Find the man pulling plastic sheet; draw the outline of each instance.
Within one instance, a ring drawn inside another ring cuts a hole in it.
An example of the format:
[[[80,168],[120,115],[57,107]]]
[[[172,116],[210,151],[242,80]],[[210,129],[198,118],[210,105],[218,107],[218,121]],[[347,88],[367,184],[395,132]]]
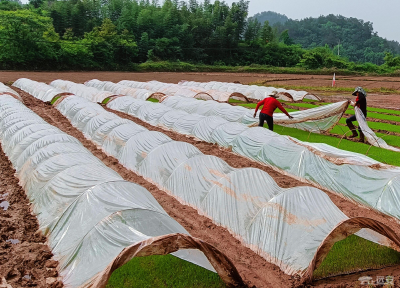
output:
[[[269,96],[270,96],[259,102],[258,103],[255,110],[253,117],[255,118],[259,107],[263,105],[263,107],[259,115],[259,119],[260,121],[258,126],[263,127],[265,122],[266,120],[269,130],[273,131],[273,114],[277,107],[291,119],[293,119],[293,116],[289,115],[289,114],[276,98],[278,98],[277,94],[279,93],[277,91],[273,91]]]

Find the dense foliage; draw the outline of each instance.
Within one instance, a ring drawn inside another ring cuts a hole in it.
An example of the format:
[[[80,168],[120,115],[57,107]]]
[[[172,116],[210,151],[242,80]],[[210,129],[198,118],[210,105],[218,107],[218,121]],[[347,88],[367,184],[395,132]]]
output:
[[[22,5],[17,1],[0,0],[0,68],[7,69],[88,69],[113,70],[158,69],[193,69],[193,63],[197,67],[219,67],[250,66],[254,71],[261,67],[292,67],[298,69],[317,69],[324,68],[381,73],[399,70],[399,52],[389,45],[375,52],[372,44],[381,39],[375,35],[369,40],[371,45],[367,47],[364,40],[372,27],[370,23],[364,24],[365,34],[356,33],[350,34],[363,40],[368,61],[384,65],[378,66],[370,63],[356,64],[336,55],[334,41],[326,43],[330,38],[321,32],[317,43],[307,46],[307,42],[300,42],[296,35],[300,35],[292,20],[285,20],[285,15],[266,13],[260,13],[264,18],[269,16],[271,21],[277,21],[274,27],[267,21],[261,23],[256,17],[248,18],[248,1],[240,0],[230,6],[224,2],[206,0],[201,3],[196,0],[181,1],[175,0],[165,0],[160,4],[155,0],[55,0],[30,0],[29,5]],[[353,52],[343,44],[343,54]],[[168,66],[168,61],[182,64]],[[334,26],[337,31],[343,28]],[[151,63],[160,63],[158,66]]]
[[[292,20],[290,19],[284,20],[285,15],[278,14],[270,11],[253,16],[259,21],[276,21],[274,26],[279,33],[288,29],[290,37],[294,43],[299,44],[304,48],[310,49],[327,45],[334,51],[354,62],[368,62],[380,65],[384,63],[385,53],[400,54],[400,43],[394,41],[390,41],[378,36],[373,30],[373,26],[371,22],[364,22],[363,20],[354,18],[348,18],[338,15],[321,16],[317,18],[308,18],[301,20]]]

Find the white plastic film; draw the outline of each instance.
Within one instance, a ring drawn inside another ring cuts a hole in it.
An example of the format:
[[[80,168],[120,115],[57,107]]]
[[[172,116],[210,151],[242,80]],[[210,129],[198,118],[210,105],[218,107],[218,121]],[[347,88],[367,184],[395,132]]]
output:
[[[112,154],[121,164],[144,177],[175,197],[183,203],[193,207],[216,223],[226,228],[246,245],[270,261],[280,266],[282,270],[289,274],[303,274],[321,243],[336,225],[347,218],[331,201],[327,195],[318,189],[310,187],[297,187],[289,189],[281,189],[270,176],[261,170],[252,168],[236,169],[231,167],[219,158],[202,154],[196,147],[187,143],[174,141],[160,132],[149,132],[143,131],[131,136],[119,153]],[[72,96],[65,99],[58,105],[68,119],[68,106],[75,107],[76,97]],[[86,137],[94,139],[97,131],[109,131],[95,126],[91,132],[91,125],[81,128]],[[94,105],[81,97],[86,113],[93,114],[88,109]],[[268,235],[282,235],[279,237],[260,237],[260,233]],[[304,245],[299,246],[293,239],[302,239]],[[321,210],[310,209],[322,202]],[[128,110],[125,101],[121,100],[121,104]],[[104,151],[108,152],[106,147],[100,144]],[[109,103],[114,105],[120,98]],[[284,247],[290,243],[290,250]],[[113,124],[113,118],[108,122]],[[103,125],[109,126],[106,121]],[[364,237],[368,238],[366,231]]]
[[[41,100],[45,102],[48,102],[53,100],[53,98],[59,95],[72,94],[70,93],[65,93],[65,90],[55,88],[44,83],[33,81],[29,79],[24,78],[20,78],[15,83],[14,81],[13,86],[18,88],[30,94],[36,98]]]
[[[376,135],[369,127],[366,119],[360,108],[356,107],[354,107],[356,118],[360,128],[368,142],[371,145],[385,149],[391,150],[396,152],[400,152],[400,148],[397,148],[389,145],[381,138]]]
[[[139,185],[125,181],[114,171],[93,155],[75,138],[48,124],[12,96],[6,95],[0,97],[0,140],[3,150],[9,158],[16,170],[16,174],[32,205],[32,210],[38,217],[40,229],[48,236],[48,244],[59,263],[58,269],[65,285],[69,287],[84,287],[92,282],[126,247],[153,237],[178,233],[189,235],[186,230],[166,213],[148,191]],[[131,133],[129,123],[120,120],[117,126],[115,121],[102,126],[93,137],[102,143],[110,143],[100,135],[108,135],[115,131],[113,138],[126,139]],[[172,254],[210,270],[215,271],[203,253],[197,250],[190,249],[178,251]],[[121,126],[129,130],[127,134],[122,131],[117,131]],[[71,103],[76,110],[76,102]],[[94,110],[97,104],[91,104]],[[19,123],[24,123],[22,130]],[[146,130],[142,127],[138,132]]]
[[[277,91],[280,99],[287,101],[302,101],[303,99],[318,100],[322,100],[317,96],[305,91],[285,90],[287,89],[279,88],[269,87],[253,85],[245,85],[236,83],[218,82],[214,81],[208,82],[182,81],[178,84],[184,86],[197,87],[201,87],[207,89],[212,89],[220,91],[226,91],[238,93],[243,95],[249,99],[258,100],[262,100],[270,95],[272,91]]]

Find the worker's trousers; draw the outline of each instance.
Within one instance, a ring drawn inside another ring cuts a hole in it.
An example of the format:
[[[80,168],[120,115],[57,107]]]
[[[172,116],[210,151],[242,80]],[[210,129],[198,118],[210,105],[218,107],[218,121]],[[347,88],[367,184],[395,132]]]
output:
[[[264,123],[266,120],[269,130],[273,131],[273,117],[268,115],[264,113],[260,113],[259,116],[259,125],[257,126],[263,127],[264,125]]]

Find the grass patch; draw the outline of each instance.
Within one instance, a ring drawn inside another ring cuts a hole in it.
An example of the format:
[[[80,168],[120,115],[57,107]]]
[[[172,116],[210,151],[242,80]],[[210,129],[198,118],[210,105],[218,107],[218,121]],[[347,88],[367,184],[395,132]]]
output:
[[[367,121],[368,126],[372,129],[375,130],[382,130],[391,132],[400,133],[400,125],[396,125],[384,123],[374,122]],[[339,123],[346,125],[346,118],[341,118],[339,121]],[[358,122],[352,122],[355,124]]]
[[[217,274],[189,262],[183,260],[171,255],[160,256],[156,255],[155,256],[141,257],[134,258],[126,264],[113,272],[106,287],[109,288],[136,287],[140,288],[165,287],[184,288],[189,287],[204,288],[208,287],[212,288],[227,287]]]
[[[343,139],[340,144],[339,148],[343,150],[354,152],[362,154],[366,154],[369,148],[368,156],[378,161],[389,164],[393,165],[400,166],[400,158],[398,152],[388,150],[377,147],[372,146],[371,149],[369,144],[354,142],[350,141],[346,139]],[[336,137],[332,136],[319,134],[315,133],[310,133],[302,130],[275,125],[274,130],[277,134],[291,136],[300,140],[315,143],[325,143],[334,147],[338,146],[340,140]],[[340,129],[342,128],[345,132],[346,127],[338,127],[337,126],[332,129]]]
[[[400,111],[399,110],[395,110],[379,108],[368,107],[367,110],[368,111],[382,113],[387,113],[396,115],[400,115]]]
[[[336,242],[323,262],[314,272],[314,276],[316,279],[338,274],[347,273],[369,269],[375,269],[400,263],[400,253],[387,247],[366,240],[355,235],[352,235],[341,241]]]
[[[245,103],[247,102],[243,102],[243,101],[231,98],[228,100],[228,103]]]
[[[107,98],[102,101],[102,104],[106,105],[112,98],[110,97]]]
[[[292,106],[299,107],[308,108],[312,108],[319,107],[319,105],[312,104],[308,103],[299,103],[285,102],[285,104]]]
[[[53,98],[50,103],[52,105],[62,96],[57,96]]]
[[[329,68],[311,69],[307,69],[300,67],[276,67],[264,65],[254,64],[247,66],[212,65],[200,64],[195,64],[179,61],[180,62],[162,61],[149,61],[139,64],[133,64],[127,69],[130,71],[136,71],[151,72],[155,71],[162,72],[219,72],[242,73],[260,73],[283,74],[317,75],[333,75],[333,73],[344,75],[376,75],[376,73],[367,73],[360,71],[353,71],[346,69]],[[395,73],[385,74],[387,76],[393,75],[394,77],[399,75]]]
[[[147,101],[154,102],[154,103],[158,103],[159,101],[159,100],[154,98],[150,98],[148,99],[147,100]]]
[[[400,117],[398,116],[389,115],[372,112],[368,112],[370,113],[367,113],[367,117],[373,118],[376,119],[391,121],[400,122]],[[354,109],[349,109],[345,112],[346,114],[355,115],[355,113]]]

